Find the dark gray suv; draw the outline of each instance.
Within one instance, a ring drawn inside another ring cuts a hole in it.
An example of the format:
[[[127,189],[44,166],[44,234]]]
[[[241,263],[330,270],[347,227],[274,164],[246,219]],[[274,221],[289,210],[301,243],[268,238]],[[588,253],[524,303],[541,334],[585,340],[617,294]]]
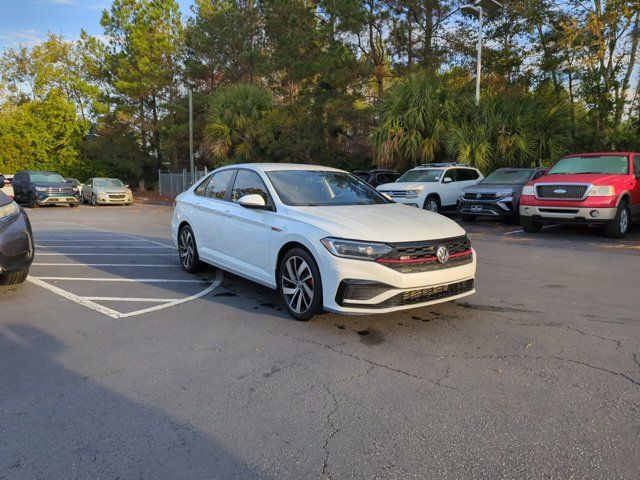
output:
[[[30,222],[24,210],[8,196],[0,191],[0,286],[12,285],[22,283],[27,277],[29,269],[33,260],[34,252],[33,236]],[[0,174],[0,183],[4,181],[4,177]]]
[[[464,221],[473,221],[477,216],[506,218],[511,220],[515,223],[519,223],[519,201],[523,187],[530,181],[539,178],[545,174],[546,169],[540,168],[501,168],[490,174],[477,184],[464,188],[458,202],[457,210]]]

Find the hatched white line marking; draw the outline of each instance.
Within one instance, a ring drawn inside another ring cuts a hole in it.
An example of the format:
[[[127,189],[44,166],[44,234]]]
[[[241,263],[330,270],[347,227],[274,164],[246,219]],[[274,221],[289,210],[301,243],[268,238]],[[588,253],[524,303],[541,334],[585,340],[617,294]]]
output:
[[[59,295],[67,299],[113,318],[119,318],[120,314],[121,313],[114,310],[78,296],[68,291],[43,281],[38,278],[29,276],[26,280],[43,288]]]
[[[136,264],[132,263],[126,264],[114,264],[96,263],[92,264],[78,263],[48,263],[32,263],[32,266],[53,266],[76,267],[138,267],[151,268],[151,267],[158,268],[174,268],[179,265],[177,262],[173,264]]]
[[[211,284],[205,289],[196,294],[180,299],[173,300],[155,306],[126,313],[122,313],[94,302],[90,299],[95,297],[81,297],[56,286],[50,284],[37,277],[28,276],[27,280],[34,284],[42,287],[67,299],[115,319],[122,318],[129,318],[135,316],[157,311],[191,301],[204,296],[212,292],[222,283],[223,277],[223,271],[218,269],[215,278]],[[114,297],[120,301],[127,302],[127,297]]]
[[[36,256],[137,256],[174,256],[178,253],[137,253],[133,254],[129,253],[86,253],[60,252],[56,253],[50,252],[36,252]]]
[[[92,297],[86,296],[81,298],[92,301],[110,301],[129,302],[133,302],[166,303],[183,299],[180,298],[154,298],[132,297]]]
[[[84,277],[67,277],[45,276],[38,277],[33,277],[41,280],[52,281],[74,281],[107,282],[138,283],[209,283],[205,280],[185,279],[169,279],[147,278],[106,278]]]

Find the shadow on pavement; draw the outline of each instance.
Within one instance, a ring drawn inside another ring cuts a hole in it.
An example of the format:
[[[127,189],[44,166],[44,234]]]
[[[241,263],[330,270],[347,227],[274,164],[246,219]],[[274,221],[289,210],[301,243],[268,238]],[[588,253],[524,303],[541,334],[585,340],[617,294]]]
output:
[[[97,383],[100,378],[106,378],[110,373],[101,374],[95,378],[81,376],[65,367],[58,360],[66,347],[57,339],[42,330],[25,325],[11,324],[0,331],[0,479],[34,479],[39,478],[82,479],[243,479],[271,478],[269,474],[258,470],[222,447],[213,438],[151,406],[142,405]]]

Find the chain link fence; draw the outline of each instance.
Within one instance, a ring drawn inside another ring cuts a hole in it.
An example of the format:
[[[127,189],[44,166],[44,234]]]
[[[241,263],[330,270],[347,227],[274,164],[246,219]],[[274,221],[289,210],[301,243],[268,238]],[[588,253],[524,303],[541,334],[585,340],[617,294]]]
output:
[[[165,197],[174,198],[209,173],[209,172],[205,166],[204,170],[196,170],[193,176],[192,176],[191,172],[184,168],[182,172],[158,171],[158,182],[159,194]]]

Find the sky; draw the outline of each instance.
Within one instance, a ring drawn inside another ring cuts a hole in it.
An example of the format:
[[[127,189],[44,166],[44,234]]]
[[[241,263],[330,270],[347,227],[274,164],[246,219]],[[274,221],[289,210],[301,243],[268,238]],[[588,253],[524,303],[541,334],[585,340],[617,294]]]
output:
[[[8,47],[14,47],[19,45],[32,46],[45,38],[47,32],[62,34],[68,39],[72,40],[77,38],[82,28],[92,35],[99,35],[103,33],[99,23],[103,8],[110,8],[111,0],[0,0],[0,52]],[[178,0],[183,17],[190,13],[189,7],[193,4],[193,0]]]

